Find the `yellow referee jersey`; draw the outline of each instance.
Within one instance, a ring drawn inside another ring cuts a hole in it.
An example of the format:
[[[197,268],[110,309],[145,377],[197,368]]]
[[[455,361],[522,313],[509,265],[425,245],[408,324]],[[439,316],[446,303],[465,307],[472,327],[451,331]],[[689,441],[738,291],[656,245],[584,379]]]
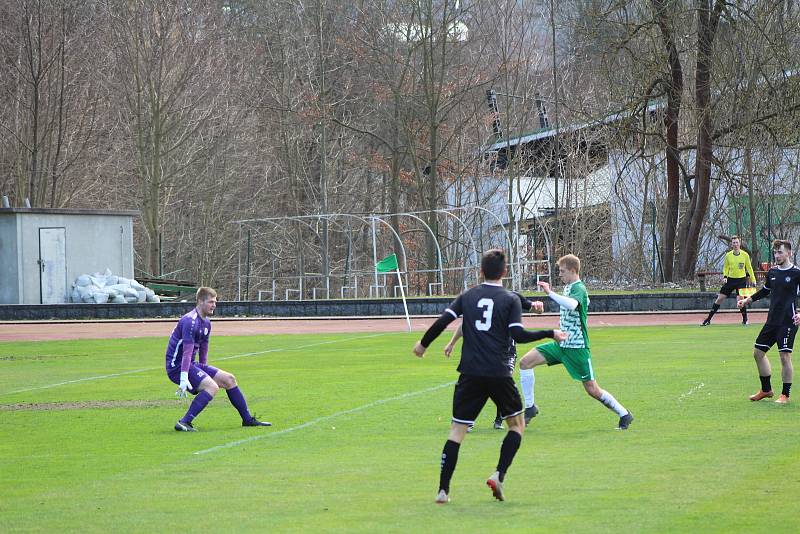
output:
[[[749,277],[752,283],[756,282],[755,276],[753,271],[749,254],[743,250],[740,250],[737,256],[732,249],[725,255],[723,271],[723,276],[727,278],[740,278]]]

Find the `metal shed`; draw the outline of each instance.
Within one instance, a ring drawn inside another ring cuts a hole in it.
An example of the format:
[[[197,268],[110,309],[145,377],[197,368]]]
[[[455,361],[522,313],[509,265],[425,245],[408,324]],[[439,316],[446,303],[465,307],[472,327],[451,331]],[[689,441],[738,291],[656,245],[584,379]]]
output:
[[[73,283],[80,274],[101,272],[108,268],[115,274],[129,278],[133,278],[133,218],[140,215],[137,210],[123,211],[46,208],[0,208],[0,304],[54,304],[68,302]]]

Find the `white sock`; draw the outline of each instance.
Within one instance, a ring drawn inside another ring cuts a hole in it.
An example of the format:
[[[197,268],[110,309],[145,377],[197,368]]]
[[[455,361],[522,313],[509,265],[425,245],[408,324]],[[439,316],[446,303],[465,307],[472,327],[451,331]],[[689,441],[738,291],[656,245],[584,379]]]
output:
[[[603,390],[600,399],[599,399],[601,403],[621,417],[629,413],[609,392]]]
[[[534,406],[534,389],[535,381],[534,368],[529,369],[520,369],[520,378],[525,406],[527,408]]]

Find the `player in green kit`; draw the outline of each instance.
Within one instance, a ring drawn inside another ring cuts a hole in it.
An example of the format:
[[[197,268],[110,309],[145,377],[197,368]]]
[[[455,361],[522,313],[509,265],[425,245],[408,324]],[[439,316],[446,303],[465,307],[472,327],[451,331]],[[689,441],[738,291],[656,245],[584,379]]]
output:
[[[572,378],[582,382],[586,392],[620,417],[617,429],[626,430],[633,420],[633,415],[608,392],[600,388],[595,379],[592,364],[587,325],[587,317],[589,301],[587,289],[580,279],[580,260],[577,256],[570,254],[558,259],[560,278],[566,285],[562,294],[555,293],[547,282],[539,282],[539,286],[560,306],[560,329],[567,334],[567,339],[560,342],[553,342],[540,345],[528,352],[520,361],[520,369],[530,369],[542,364],[552,365],[563,364]]]

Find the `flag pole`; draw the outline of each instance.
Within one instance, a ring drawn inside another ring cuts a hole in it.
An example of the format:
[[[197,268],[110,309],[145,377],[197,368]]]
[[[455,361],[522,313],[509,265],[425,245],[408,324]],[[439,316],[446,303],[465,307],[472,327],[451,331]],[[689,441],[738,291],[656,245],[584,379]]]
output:
[[[404,291],[403,287],[403,283],[398,265],[396,271],[398,278],[398,282],[400,287],[403,304],[407,322],[408,330],[410,333],[412,330],[412,328]]]

